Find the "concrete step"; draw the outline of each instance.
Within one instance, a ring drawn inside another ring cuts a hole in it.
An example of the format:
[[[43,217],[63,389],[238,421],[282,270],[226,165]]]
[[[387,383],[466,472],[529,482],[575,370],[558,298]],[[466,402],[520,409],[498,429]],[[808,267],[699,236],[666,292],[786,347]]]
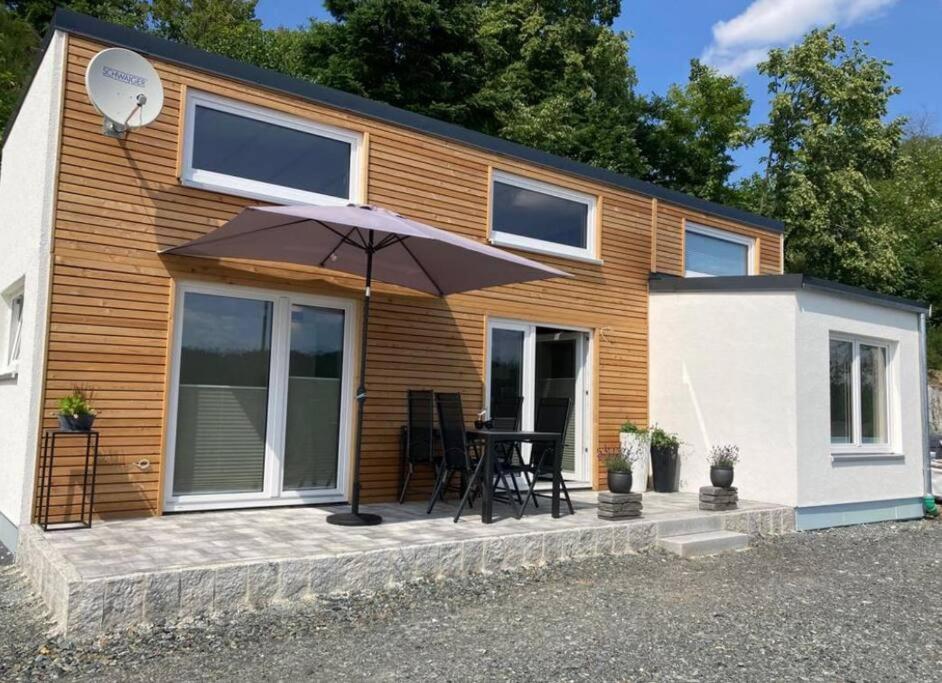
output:
[[[658,539],[658,546],[683,558],[691,558],[711,555],[732,550],[739,550],[749,547],[750,535],[734,532],[721,530],[662,537]]]
[[[700,515],[675,519],[660,520],[658,526],[658,533],[660,537],[669,537],[723,530],[724,518],[720,515],[714,514],[704,515]]]

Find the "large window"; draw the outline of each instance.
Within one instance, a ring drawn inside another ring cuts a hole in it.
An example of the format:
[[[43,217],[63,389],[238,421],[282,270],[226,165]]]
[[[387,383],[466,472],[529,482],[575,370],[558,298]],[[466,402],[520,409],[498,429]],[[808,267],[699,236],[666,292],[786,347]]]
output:
[[[533,180],[510,175],[499,171],[493,174],[491,217],[491,236],[494,243],[547,253],[595,259],[595,220],[596,198],[591,196]]]
[[[5,332],[3,340],[2,361],[0,368],[0,373],[9,376],[15,376],[18,372],[21,344],[24,303],[24,282],[22,279],[3,292],[2,297],[5,310]]]
[[[747,275],[751,273],[752,256],[754,247],[754,240],[731,233],[703,226],[688,224],[685,231],[684,252],[685,276],[690,277],[729,276]]]
[[[836,450],[862,449],[884,451],[889,449],[890,436],[889,421],[888,380],[889,346],[882,343],[838,336],[833,336],[830,341],[830,404],[831,442]]]
[[[358,171],[360,138],[357,134],[274,111],[235,102],[201,93],[191,93],[187,98],[182,183],[212,190],[278,202],[345,203],[358,200]]]
[[[171,389],[172,424],[168,425],[167,510],[185,510],[283,504],[293,502],[335,502],[345,497],[346,419],[350,402],[348,339],[354,305],[343,300],[234,287],[181,283],[177,307],[178,322],[174,342],[175,367]]]

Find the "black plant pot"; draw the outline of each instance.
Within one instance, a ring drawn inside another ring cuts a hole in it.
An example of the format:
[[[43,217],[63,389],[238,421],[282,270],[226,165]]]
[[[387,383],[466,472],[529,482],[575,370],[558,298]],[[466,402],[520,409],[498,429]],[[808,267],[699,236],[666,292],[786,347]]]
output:
[[[74,416],[76,417],[59,414],[58,419],[60,429],[65,431],[80,432],[86,432],[91,430],[95,419],[94,415],[89,414]]]
[[[632,480],[632,474],[630,471],[626,472],[620,471],[614,472],[608,470],[608,488],[610,492],[622,494],[631,492]]]
[[[653,487],[656,492],[668,493],[677,491],[677,469],[678,451],[677,447],[657,447],[652,445],[651,451]]]
[[[711,466],[710,475],[711,484],[716,487],[725,488],[729,488],[732,486],[734,475],[734,471],[732,467],[721,467]]]

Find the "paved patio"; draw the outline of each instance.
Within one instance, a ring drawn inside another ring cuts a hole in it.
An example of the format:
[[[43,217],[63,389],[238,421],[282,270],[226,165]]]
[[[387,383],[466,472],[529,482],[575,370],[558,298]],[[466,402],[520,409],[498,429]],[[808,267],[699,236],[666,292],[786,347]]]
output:
[[[502,505],[495,505],[496,523],[484,525],[473,509],[454,524],[454,504],[440,503],[432,516],[426,515],[424,503],[368,505],[362,509],[384,515],[381,526],[356,528],[327,525],[326,516],[346,506],[299,507],[182,514],[96,523],[93,528],[43,533],[36,527],[23,530],[17,560],[38,588],[61,628],[71,635],[88,635],[99,630],[202,613],[258,608],[282,601],[310,598],[348,591],[371,591],[416,580],[513,569],[591,555],[622,554],[647,550],[661,537],[723,529],[759,534],[785,533],[795,529],[792,509],[744,500],[734,512],[700,512],[696,494],[644,493],[642,518],[612,522],[596,517],[596,491],[573,491],[576,514],[552,519],[547,501],[518,521]]]

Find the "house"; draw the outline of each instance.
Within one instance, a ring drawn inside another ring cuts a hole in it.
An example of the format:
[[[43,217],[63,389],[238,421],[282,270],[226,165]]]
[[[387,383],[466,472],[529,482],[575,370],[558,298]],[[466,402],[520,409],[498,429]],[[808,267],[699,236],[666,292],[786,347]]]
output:
[[[157,253],[212,231],[247,206],[259,203],[372,203],[564,269],[574,277],[487,289],[442,299],[378,283],[374,289],[363,465],[363,501],[393,501],[398,491],[398,441],[409,387],[462,392],[469,418],[507,387],[524,395],[524,421],[532,420],[536,397],[551,391],[572,397],[575,408],[563,466],[570,481],[597,488],[606,482],[595,455],[598,446],[617,442],[620,424],[659,422],[685,440],[682,485],[693,490],[704,481],[703,457],[712,443],[739,442],[746,458],[736,477],[750,497],[818,510],[815,523],[839,523],[850,506],[869,505],[855,520],[916,516],[925,485],[924,309],[918,304],[784,274],[782,223],[66,11],[57,12],[30,87],[4,136],[0,178],[1,403],[6,419],[0,438],[0,540],[14,548],[18,528],[32,522],[41,432],[55,425],[55,401],[77,384],[93,388],[103,455],[97,478],[96,515],[108,517],[345,501],[349,491],[359,278],[320,269],[235,259],[208,260]],[[97,52],[118,45],[144,55],[159,73],[166,99],[157,121],[120,139],[101,135],[102,121],[84,90],[85,67]],[[66,459],[53,473],[52,519],[70,515],[76,504],[75,460]],[[318,362],[293,370],[292,353],[313,349]]]

